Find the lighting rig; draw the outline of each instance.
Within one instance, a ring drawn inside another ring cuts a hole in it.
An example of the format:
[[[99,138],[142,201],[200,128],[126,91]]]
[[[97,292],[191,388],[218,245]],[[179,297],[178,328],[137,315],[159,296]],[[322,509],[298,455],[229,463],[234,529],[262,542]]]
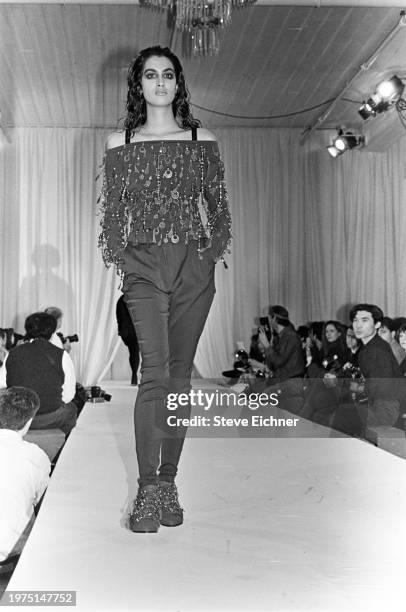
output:
[[[395,75],[393,77],[378,84],[373,94],[367,100],[363,102],[358,111],[362,119],[366,120],[395,107],[398,113],[402,124],[406,129],[406,100],[402,96],[405,86],[401,78]]]
[[[329,154],[334,158],[338,157],[347,151],[356,148],[361,148],[365,143],[365,137],[362,135],[357,135],[350,131],[346,131],[342,128],[337,129],[337,135],[332,144],[327,147]]]

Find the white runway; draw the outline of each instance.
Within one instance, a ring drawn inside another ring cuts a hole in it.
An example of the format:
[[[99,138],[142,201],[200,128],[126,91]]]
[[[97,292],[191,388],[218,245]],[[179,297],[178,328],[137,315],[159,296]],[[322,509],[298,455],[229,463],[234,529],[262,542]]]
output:
[[[102,387],[114,395],[111,403],[87,404],[58,462],[38,518],[19,563],[7,590],[77,591],[77,610],[248,610],[344,612],[400,612],[405,610],[406,508],[406,461],[355,439],[319,437],[329,433],[325,429],[304,423],[303,428],[314,432],[315,438],[187,438],[177,480],[186,521],[180,528],[161,528],[158,534],[133,534],[123,526],[128,500],[135,497],[137,473],[133,437],[133,387],[105,383]]]

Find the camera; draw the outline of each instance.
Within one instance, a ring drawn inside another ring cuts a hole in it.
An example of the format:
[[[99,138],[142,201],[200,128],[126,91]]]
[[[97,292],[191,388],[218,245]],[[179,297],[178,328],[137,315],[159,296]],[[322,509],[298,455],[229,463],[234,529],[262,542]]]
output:
[[[111,395],[107,393],[98,386],[93,386],[89,388],[91,389],[87,389],[88,401],[94,403],[98,403],[106,401],[110,402],[110,401],[112,397]]]
[[[25,335],[20,334],[16,332],[14,332],[14,340],[13,347],[17,346],[17,345],[22,343],[26,341],[27,339]]]
[[[357,383],[358,387],[355,389],[351,389],[351,397],[352,401],[356,401],[360,403],[364,403],[368,402],[368,396],[365,387],[365,380],[359,367],[353,364],[347,363],[341,368],[335,372],[337,376],[348,380],[351,382]]]
[[[249,356],[247,352],[243,349],[239,349],[235,354],[236,361],[235,361],[233,365],[234,369],[241,369],[245,371],[248,371],[250,367],[249,362]]]
[[[76,334],[64,337],[63,334],[62,334],[58,332],[57,334],[61,340],[62,342],[62,344],[64,344],[68,341],[71,343],[78,342],[79,340],[78,335]]]
[[[341,368],[337,355],[333,355],[332,357],[326,358],[322,361],[322,365],[327,372],[332,372],[337,373]]]

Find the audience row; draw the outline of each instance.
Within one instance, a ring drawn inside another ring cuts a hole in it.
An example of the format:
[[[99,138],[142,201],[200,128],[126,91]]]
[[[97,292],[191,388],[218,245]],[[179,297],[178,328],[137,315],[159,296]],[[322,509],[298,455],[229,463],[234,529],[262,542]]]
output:
[[[246,394],[262,391],[278,392],[280,400],[280,405],[300,415],[350,435],[367,438],[371,428],[382,426],[404,427],[403,415],[406,404],[406,318],[392,319],[384,315],[378,306],[371,304],[358,304],[351,309],[349,326],[334,320],[317,321],[294,328],[285,307],[278,305],[270,307],[268,317],[261,319],[261,325],[252,337],[249,355],[243,350],[238,351],[234,369],[222,373],[231,379],[240,378],[234,389],[239,392],[243,389]]]

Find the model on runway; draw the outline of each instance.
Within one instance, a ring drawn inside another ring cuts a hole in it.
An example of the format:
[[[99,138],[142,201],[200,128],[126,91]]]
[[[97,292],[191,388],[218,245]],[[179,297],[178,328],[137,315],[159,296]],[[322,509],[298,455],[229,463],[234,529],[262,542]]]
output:
[[[136,532],[157,532],[159,525],[174,526],[183,523],[183,512],[179,504],[175,478],[186,432],[186,427],[174,429],[167,425],[166,394],[188,392],[194,356],[215,293],[214,266],[228,248],[231,236],[231,223],[224,180],[224,170],[215,136],[192,117],[182,66],[170,49],[157,46],[142,50],[130,66],[128,78],[127,113],[124,124],[125,130],[111,134],[107,142],[103,191],[101,245],[105,264],[114,263],[123,274],[123,294],[135,326],[142,358],[141,380],[135,406],[135,431],[139,476],[139,490],[130,515],[130,528]],[[176,416],[188,418],[190,414],[190,405],[178,407]]]

